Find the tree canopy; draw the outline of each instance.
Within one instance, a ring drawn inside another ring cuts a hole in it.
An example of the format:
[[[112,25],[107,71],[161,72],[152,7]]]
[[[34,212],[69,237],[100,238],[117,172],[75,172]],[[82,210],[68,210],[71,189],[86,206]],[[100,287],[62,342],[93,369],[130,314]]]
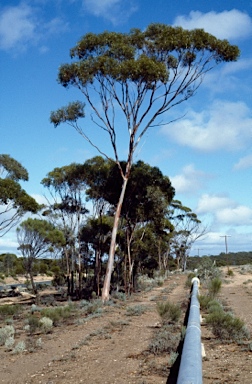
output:
[[[1,207],[0,218],[0,237],[7,233],[11,228],[17,224],[22,216],[27,212],[36,213],[39,209],[39,204],[29,195],[26,192],[19,184],[20,181],[28,181],[28,172],[20,163],[5,153],[0,156],[0,203]]]

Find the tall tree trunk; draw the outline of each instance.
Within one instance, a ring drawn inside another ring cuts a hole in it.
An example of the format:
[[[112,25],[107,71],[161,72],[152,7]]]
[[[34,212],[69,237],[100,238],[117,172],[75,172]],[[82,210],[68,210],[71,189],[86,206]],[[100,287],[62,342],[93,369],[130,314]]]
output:
[[[158,259],[159,271],[163,270],[162,269],[162,265],[161,254],[161,239],[159,236],[158,241]]]
[[[133,238],[132,234],[129,234],[129,229],[128,227],[126,231],[127,233],[127,245],[128,263],[129,267],[128,278],[128,294],[131,294],[133,290],[133,282],[132,278],[133,270],[134,260],[132,263],[131,254],[131,243]]]
[[[105,278],[103,287],[102,292],[102,301],[104,302],[109,300],[109,296],[111,277],[113,269],[114,263],[114,258],[116,246],[116,237],[117,235],[120,216],[122,206],[125,194],[127,184],[128,180],[128,177],[124,177],[121,192],[117,206],[115,214],[113,227],[112,231],[110,248],[109,253]]]
[[[100,246],[98,250],[97,248],[95,251],[95,279],[94,290],[99,298],[100,294],[100,280],[101,262],[101,255]]]

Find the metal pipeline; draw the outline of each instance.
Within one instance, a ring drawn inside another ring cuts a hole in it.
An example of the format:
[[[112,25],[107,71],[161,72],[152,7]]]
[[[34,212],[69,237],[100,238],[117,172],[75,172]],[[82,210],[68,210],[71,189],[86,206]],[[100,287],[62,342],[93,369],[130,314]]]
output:
[[[198,299],[198,288],[200,283],[198,278],[192,278],[192,288],[191,297],[190,308],[184,343],[182,352],[177,384],[203,384],[202,373],[202,355],[201,340],[200,317],[200,307]]]

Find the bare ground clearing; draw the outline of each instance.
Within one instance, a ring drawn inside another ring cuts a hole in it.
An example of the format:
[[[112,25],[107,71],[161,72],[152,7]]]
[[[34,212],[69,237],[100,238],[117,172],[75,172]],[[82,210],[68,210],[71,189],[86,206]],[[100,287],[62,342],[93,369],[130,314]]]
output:
[[[169,376],[171,365],[168,356],[158,356],[147,354],[146,351],[160,319],[156,311],[156,302],[167,299],[175,303],[186,303],[190,293],[185,287],[186,275],[174,275],[169,277],[164,286],[155,288],[151,291],[138,294],[126,301],[114,306],[105,307],[102,316],[84,322],[80,321],[76,323],[73,319],[67,320],[65,324],[53,328],[53,333],[41,336],[43,342],[41,349],[37,349],[32,353],[12,354],[0,346],[0,383],[11,384],[64,384],[79,383],[104,384],[108,383],[131,384],[156,384],[177,382]],[[252,354],[244,345],[228,344],[223,344],[216,340],[207,327],[202,325],[202,340],[205,346],[206,356],[203,362],[203,372],[204,384],[242,383],[247,384],[252,384]],[[240,274],[239,269],[235,268],[233,277],[224,284],[221,293],[221,297],[239,317],[243,318],[252,332],[252,273]],[[146,311],[138,316],[127,316],[127,306],[137,306],[145,307]],[[22,339],[24,332],[20,326],[16,337]]]

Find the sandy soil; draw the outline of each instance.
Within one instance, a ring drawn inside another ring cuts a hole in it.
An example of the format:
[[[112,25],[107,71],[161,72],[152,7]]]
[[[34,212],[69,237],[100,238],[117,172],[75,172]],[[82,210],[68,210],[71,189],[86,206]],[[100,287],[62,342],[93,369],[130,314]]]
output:
[[[139,294],[115,307],[107,307],[102,316],[83,322],[76,322],[68,320],[65,324],[54,328],[51,334],[41,336],[43,343],[41,349],[37,349],[32,353],[27,352],[15,355],[5,351],[4,347],[0,347],[0,383],[11,384],[64,384],[79,383],[102,384],[111,383],[126,384],[147,384],[176,383],[171,375],[172,370],[169,364],[169,356],[158,356],[146,354],[149,343],[158,326],[160,320],[156,311],[156,302],[166,298],[175,303],[183,303],[184,309],[189,296],[189,291],[185,287],[186,275],[174,275],[169,277],[164,286],[156,288],[152,291]],[[216,340],[207,327],[202,325],[202,341],[205,347],[206,353],[203,363],[203,374],[204,384],[240,383],[247,384],[252,384],[252,354],[244,345],[222,344]],[[248,326],[252,332],[252,274],[240,274],[237,268],[233,277],[223,285],[221,297],[234,312],[245,320]],[[138,316],[127,316],[127,307],[138,305],[145,306],[146,312]],[[22,338],[23,333],[21,329],[17,337]]]

